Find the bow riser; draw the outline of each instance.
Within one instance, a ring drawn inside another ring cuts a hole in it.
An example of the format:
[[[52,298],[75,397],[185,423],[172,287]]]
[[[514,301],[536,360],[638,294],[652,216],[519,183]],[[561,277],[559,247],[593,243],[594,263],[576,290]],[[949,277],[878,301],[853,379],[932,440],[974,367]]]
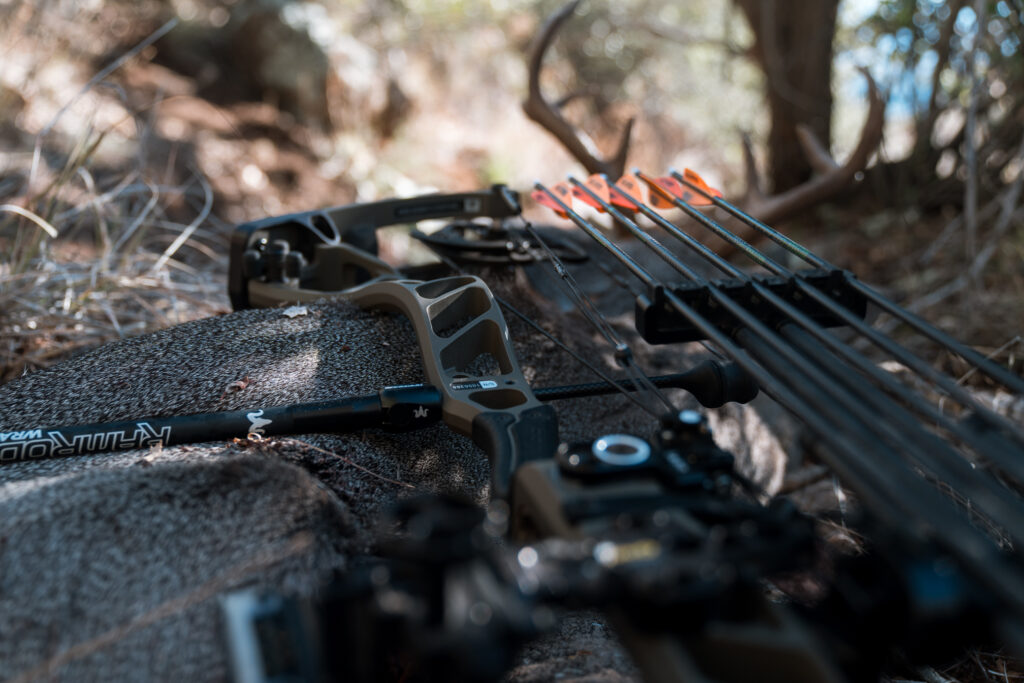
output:
[[[524,461],[551,458],[557,445],[557,419],[553,408],[543,404],[534,396],[520,368],[510,343],[508,329],[493,296],[483,281],[475,277],[454,277],[430,281],[384,280],[373,282],[347,291],[342,295],[362,307],[399,312],[409,319],[415,330],[428,381],[443,394],[444,421],[456,431],[470,437],[487,453],[492,469],[492,493],[501,498],[507,497],[512,475]]]

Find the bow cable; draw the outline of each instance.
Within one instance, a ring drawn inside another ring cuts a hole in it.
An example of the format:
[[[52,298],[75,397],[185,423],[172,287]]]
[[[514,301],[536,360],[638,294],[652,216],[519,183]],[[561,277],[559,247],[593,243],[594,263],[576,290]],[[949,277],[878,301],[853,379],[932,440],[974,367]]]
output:
[[[886,491],[888,500],[900,504],[904,492],[898,487],[893,488],[891,479],[883,476],[881,466],[866,467],[861,452],[877,453],[877,441],[866,439],[867,425],[851,417],[850,412],[838,410],[818,388],[805,381],[795,381],[792,366],[779,356],[786,351],[771,353],[757,343],[745,344],[742,349],[724,332],[669,290],[665,294],[669,304],[689,319],[706,335],[726,350],[740,366],[749,372],[765,391],[798,414],[806,416],[820,434],[832,441],[840,441],[840,449],[850,455],[850,460],[838,461],[836,469],[853,481],[868,482],[863,495],[867,498],[881,496]],[[648,286],[660,286],[659,282],[637,263],[569,207],[565,207],[571,220],[608,250]],[[748,318],[746,322],[770,338],[772,333],[754,318]],[[546,187],[538,182],[537,189],[551,194]],[[754,361],[748,352],[755,352],[759,362]],[[741,331],[739,335],[750,336]],[[894,521],[902,516],[896,515]]]
[[[639,408],[657,418],[660,414],[638,399],[634,392],[636,388],[647,389],[645,384],[628,379],[624,382],[613,377],[581,355],[545,329],[538,323],[507,300],[492,291],[495,300],[503,308],[514,315],[527,325],[546,338],[572,357],[581,365],[603,380],[608,385],[620,393]],[[461,275],[465,275],[466,271],[448,256],[435,252],[438,259],[453,271]]]
[[[636,386],[643,386],[649,394],[659,400],[671,414],[678,412],[677,408],[656,386],[642,370],[636,365],[632,351],[622,338],[583,290],[561,260],[554,252],[526,218],[520,214],[525,229],[542,247],[552,261],[556,272],[564,284],[567,292],[576,303],[577,307],[605,339],[610,344],[614,347],[616,360],[631,376]],[[659,416],[657,412],[649,410],[655,417]],[[555,198],[560,204],[561,199]]]

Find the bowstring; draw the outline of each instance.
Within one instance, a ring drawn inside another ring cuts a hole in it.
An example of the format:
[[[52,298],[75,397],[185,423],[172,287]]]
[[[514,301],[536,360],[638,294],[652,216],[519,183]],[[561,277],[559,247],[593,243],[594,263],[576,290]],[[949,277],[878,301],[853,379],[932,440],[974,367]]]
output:
[[[541,325],[496,293],[492,292],[492,295],[499,305],[553,343],[605,382],[619,390],[625,397],[646,412],[652,412],[617,380],[587,360],[551,333],[544,329]],[[452,271],[464,276],[468,275],[466,271],[448,257],[435,251],[435,256]]]
[[[609,280],[630,294],[634,299],[641,296],[642,292],[628,282],[601,260],[592,257],[594,263],[605,275]],[[708,340],[701,340],[697,342],[713,356],[718,359],[724,361],[730,360],[728,356],[714,344]]]
[[[546,253],[565,289],[577,308],[615,350],[615,359],[626,371],[639,393],[652,398],[656,404],[659,400],[669,413],[674,414],[679,411],[665,393],[658,389],[643,370],[636,364],[631,348],[586,294],[559,257],[521,212],[516,215],[522,221],[525,230]],[[655,417],[661,417],[662,413],[655,408],[644,406],[645,410]],[[619,391],[626,393],[626,389],[617,383],[612,383]]]

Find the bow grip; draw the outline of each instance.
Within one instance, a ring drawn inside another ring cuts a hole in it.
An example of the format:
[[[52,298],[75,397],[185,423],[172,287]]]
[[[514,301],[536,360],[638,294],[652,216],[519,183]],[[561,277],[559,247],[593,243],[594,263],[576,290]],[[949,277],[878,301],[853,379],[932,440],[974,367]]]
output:
[[[512,477],[519,466],[528,461],[552,457],[558,438],[557,412],[549,405],[539,405],[514,414],[498,411],[480,413],[473,419],[471,436],[474,442],[488,454],[491,467],[493,494],[505,500],[508,496]]]
[[[410,320],[416,333],[427,380],[441,392],[443,419],[452,429],[469,437],[487,453],[491,466],[492,496],[508,498],[512,474],[525,461],[552,458],[558,443],[557,421],[554,409],[538,401],[523,375],[511,347],[507,326],[490,290],[479,277],[457,276],[428,281],[398,280],[378,280],[348,290],[342,295],[361,306],[401,312]]]

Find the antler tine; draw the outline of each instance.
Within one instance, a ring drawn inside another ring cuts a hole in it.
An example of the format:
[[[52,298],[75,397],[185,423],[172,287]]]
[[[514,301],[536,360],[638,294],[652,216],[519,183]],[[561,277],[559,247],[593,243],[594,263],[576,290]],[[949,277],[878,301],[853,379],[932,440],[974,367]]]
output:
[[[810,127],[804,124],[798,124],[795,131],[805,157],[815,172],[824,175],[831,173],[840,167],[822,141],[815,135]]]
[[[750,135],[748,132],[744,131],[740,134],[743,148],[744,166],[747,190],[747,197],[755,201],[765,199],[761,178],[757,168],[756,160]]]
[[[874,80],[865,69],[860,69],[868,84],[869,109],[856,147],[844,164],[840,165],[834,161],[824,145],[805,126],[798,127],[798,137],[804,152],[812,166],[820,174],[810,180],[781,194],[765,197],[753,187],[749,189],[747,212],[766,223],[772,223],[833,196],[849,184],[866,166],[871,156],[881,142],[884,124],[885,102]]]
[[[525,114],[554,136],[576,159],[580,161],[589,173],[604,173],[613,178],[621,176],[625,167],[631,133],[634,122],[632,117],[626,124],[614,156],[609,159],[600,159],[593,143],[581,135],[543,95],[540,88],[540,71],[545,53],[562,25],[571,15],[579,4],[581,0],[573,0],[547,18],[531,50],[529,61],[529,82],[528,97],[522,105]]]

